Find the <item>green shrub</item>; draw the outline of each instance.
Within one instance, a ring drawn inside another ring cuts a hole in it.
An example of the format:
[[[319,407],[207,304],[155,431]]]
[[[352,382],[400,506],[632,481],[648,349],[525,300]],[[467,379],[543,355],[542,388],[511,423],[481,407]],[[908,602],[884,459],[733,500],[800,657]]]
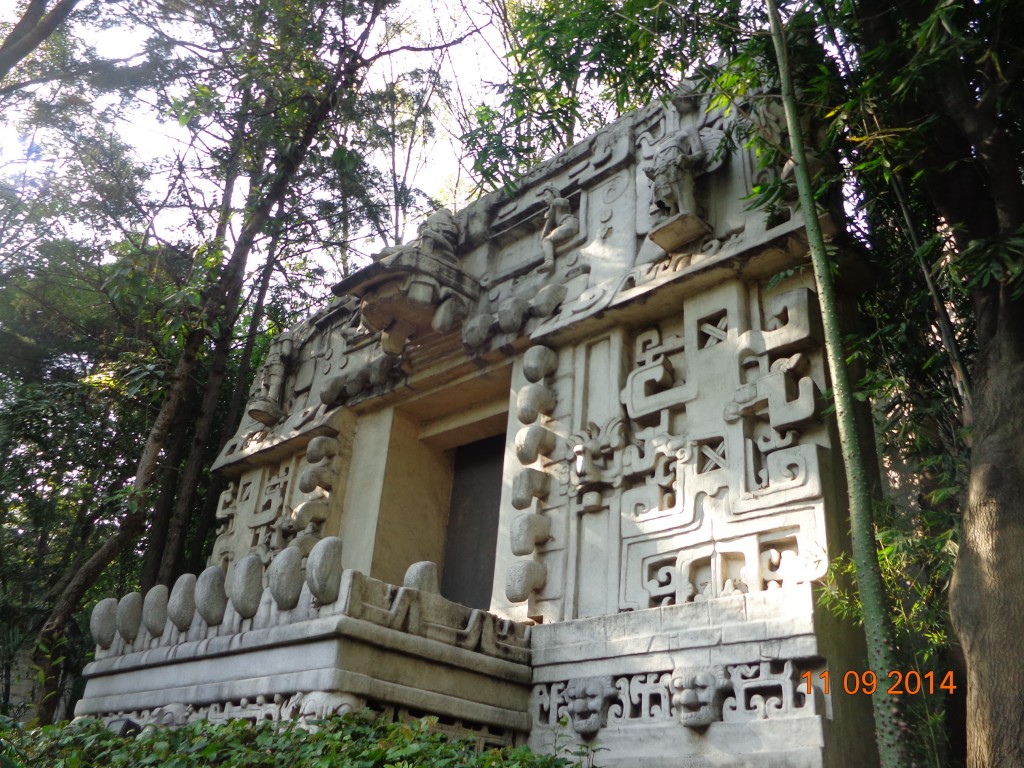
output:
[[[224,724],[194,722],[177,729],[147,728],[134,737],[120,737],[97,721],[83,721],[68,725],[28,729],[10,721],[0,722],[0,768],[105,768],[155,766],[162,768],[195,768],[221,765],[230,768],[396,768],[412,768],[416,766],[482,768],[561,768],[571,764],[563,757],[535,755],[525,747],[494,749],[478,752],[473,739],[455,739],[432,729],[432,719],[395,723],[360,715],[321,721],[316,730],[306,730],[291,722],[260,722],[236,721]]]

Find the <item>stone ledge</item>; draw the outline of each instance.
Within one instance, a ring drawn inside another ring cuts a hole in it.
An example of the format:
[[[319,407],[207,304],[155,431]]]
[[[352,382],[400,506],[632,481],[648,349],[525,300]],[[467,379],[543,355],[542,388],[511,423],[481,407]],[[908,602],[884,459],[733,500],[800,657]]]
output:
[[[92,662],[85,667],[85,677],[91,678],[184,663],[239,655],[286,646],[292,648],[310,644],[315,641],[337,637],[350,637],[422,658],[457,667],[494,675],[518,682],[529,682],[529,666],[487,656],[435,640],[391,629],[369,622],[342,615],[309,620],[283,626],[253,630],[231,635],[214,637],[146,650]]]
[[[625,612],[612,616],[591,618],[532,627],[532,650],[534,666],[571,662],[582,658],[602,658],[613,655],[625,656],[741,642],[779,639],[813,634],[813,594],[810,583],[786,588],[638,611]]]
[[[99,717],[158,708],[186,701],[198,705],[243,699],[254,700],[260,697],[272,698],[278,695],[286,696],[298,691],[342,691],[376,701],[402,706],[523,732],[529,731],[532,719],[524,710],[467,700],[460,697],[373,678],[366,674],[335,669],[309,671],[287,675],[236,681],[227,685],[210,683],[91,697],[79,703],[75,713],[77,717]]]

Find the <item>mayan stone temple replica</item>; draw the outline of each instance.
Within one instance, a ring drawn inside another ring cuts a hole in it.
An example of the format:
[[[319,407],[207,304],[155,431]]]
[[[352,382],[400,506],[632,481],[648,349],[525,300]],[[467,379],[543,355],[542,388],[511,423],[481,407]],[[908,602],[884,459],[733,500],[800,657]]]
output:
[[[708,111],[706,98],[686,92],[627,116],[527,174],[513,194],[488,196],[455,215],[442,209],[425,220],[414,243],[388,249],[340,283],[321,311],[275,339],[253,387],[247,416],[215,465],[231,482],[218,511],[221,529],[207,570],[163,587],[102,601],[91,618],[97,651],[77,715],[176,725],[189,720],[315,718],[366,707],[399,717],[434,714],[443,728],[474,734],[483,745],[527,742],[537,751],[588,743],[602,766],[871,766],[875,761],[869,697],[824,690],[819,674],[864,668],[862,639],[816,604],[815,587],[845,543],[847,526],[838,447],[820,395],[827,387],[817,300],[807,261],[802,211],[786,200],[772,215],[749,208],[750,191],[783,171],[758,167],[754,154],[729,140],[742,112]]]

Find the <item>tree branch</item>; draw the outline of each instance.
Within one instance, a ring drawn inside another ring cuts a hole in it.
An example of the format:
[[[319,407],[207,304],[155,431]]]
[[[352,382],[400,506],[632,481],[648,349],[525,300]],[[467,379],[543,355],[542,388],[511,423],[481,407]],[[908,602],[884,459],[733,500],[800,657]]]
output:
[[[452,40],[437,44],[424,46],[410,45],[404,45],[384,50],[364,60],[367,66],[382,58],[388,57],[402,51],[413,52],[434,52],[446,50],[463,42],[470,37],[479,33],[483,29],[477,26],[462,35]]]
[[[60,0],[46,15],[38,16],[45,6],[46,0],[33,0],[19,22],[0,46],[0,81],[4,78],[18,63],[30,54],[60,26],[80,0]]]
[[[54,81],[69,81],[78,77],[97,73],[106,65],[131,63],[146,54],[136,54],[132,56],[118,59],[107,59],[87,64],[71,69],[56,71],[37,77],[14,82],[0,87],[0,98],[27,87]]]

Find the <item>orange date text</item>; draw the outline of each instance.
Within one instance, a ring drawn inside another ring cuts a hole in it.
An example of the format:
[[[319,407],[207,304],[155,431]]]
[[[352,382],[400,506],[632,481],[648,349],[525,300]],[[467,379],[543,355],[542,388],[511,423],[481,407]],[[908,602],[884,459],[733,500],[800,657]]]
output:
[[[884,681],[880,681],[878,675],[872,670],[860,671],[850,670],[840,675],[836,673],[834,682],[830,671],[826,670],[814,676],[811,671],[805,671],[800,675],[801,684],[805,686],[805,692],[810,695],[816,678],[823,693],[829,695],[834,684],[846,694],[863,694],[872,695],[881,690],[887,695],[897,696],[927,694],[931,695],[937,692],[955,693],[956,687],[952,670],[948,671],[943,674],[932,671],[921,673],[915,670],[897,670],[889,671]]]

